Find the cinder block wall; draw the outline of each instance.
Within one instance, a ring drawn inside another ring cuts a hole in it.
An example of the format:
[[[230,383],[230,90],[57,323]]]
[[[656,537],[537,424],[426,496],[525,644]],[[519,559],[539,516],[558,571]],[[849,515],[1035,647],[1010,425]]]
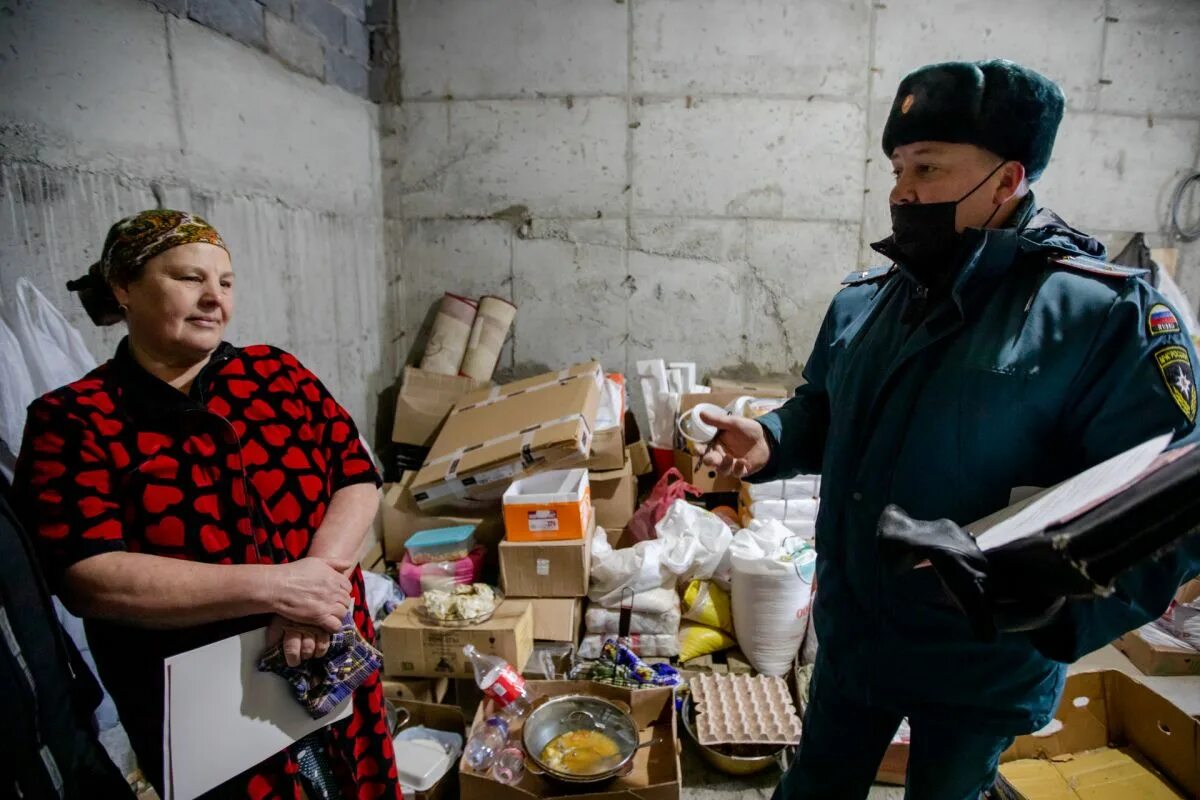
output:
[[[95,329],[65,285],[98,258],[108,226],[123,216],[161,204],[204,214],[222,233],[231,248],[237,284],[237,309],[227,338],[237,343],[269,342],[288,349],[312,367],[367,431],[373,429],[377,394],[395,378],[395,360],[388,333],[395,304],[389,300],[383,235],[377,106],[284,62],[248,38],[255,29],[271,41],[271,15],[253,0],[158,2],[185,13],[165,13],[144,0],[28,0],[0,3],[0,296],[10,303],[16,278],[28,276],[81,331],[98,361],[110,357],[125,326]],[[296,1],[295,25],[304,28],[302,9],[318,9],[320,3]],[[340,26],[352,18],[330,5]],[[288,2],[265,3],[283,14]]]
[[[1200,138],[1200,4],[1192,0],[910,0],[886,3],[857,0],[401,0],[396,4],[401,69],[395,102],[383,109],[385,204],[403,297],[399,339],[405,354],[417,346],[428,308],[442,290],[501,294],[521,307],[504,365],[521,373],[591,357],[625,370],[648,355],[699,361],[706,372],[798,374],[826,307],[845,273],[879,258],[866,245],[888,234],[889,164],[880,151],[881,128],[899,79],[916,66],[944,59],[1006,57],[1033,66],[1061,83],[1070,102],[1053,163],[1035,190],[1040,201],[1119,248],[1137,230],[1164,244],[1168,197],[1181,176],[1197,167]],[[1183,284],[1200,301],[1200,250],[1184,254]]]

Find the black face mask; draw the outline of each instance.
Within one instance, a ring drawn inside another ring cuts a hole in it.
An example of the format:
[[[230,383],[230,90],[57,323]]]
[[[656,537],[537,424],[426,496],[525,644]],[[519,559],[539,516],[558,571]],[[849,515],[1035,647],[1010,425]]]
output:
[[[899,265],[928,289],[939,289],[947,279],[963,254],[964,243],[962,234],[958,233],[955,226],[957,206],[981,187],[1007,162],[1002,161],[972,189],[956,201],[896,204],[890,205],[894,246],[899,254]],[[981,228],[986,227],[999,209],[998,205]]]

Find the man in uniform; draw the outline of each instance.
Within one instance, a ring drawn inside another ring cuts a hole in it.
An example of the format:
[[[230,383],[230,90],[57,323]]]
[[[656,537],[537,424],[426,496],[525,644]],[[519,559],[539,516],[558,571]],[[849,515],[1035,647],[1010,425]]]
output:
[[[874,245],[894,266],[852,273],[831,303],[794,399],[758,421],[735,418],[710,419],[722,432],[704,459],[711,465],[756,482],[819,471],[823,477],[817,535],[818,565],[814,621],[820,645],[800,755],[776,794],[785,798],[864,798],[884,752],[904,716],[912,724],[907,796],[921,800],[973,800],[994,781],[999,757],[1017,735],[1034,731],[1049,723],[1063,689],[1066,664],[1163,613],[1178,585],[1200,568],[1200,545],[1196,539],[1123,575],[1108,598],[1067,602],[1052,613],[982,642],[948,597],[933,568],[894,573],[880,558],[876,531],[884,507],[894,502],[916,519],[969,523],[1007,505],[1014,487],[1049,486],[1161,433],[1191,438],[1197,414],[1193,347],[1174,310],[1136,271],[1107,264],[1103,245],[1036,205],[1028,187],[1046,168],[1065,103],[1060,89],[1045,77],[1009,61],[939,63],[915,71],[901,82],[882,137],[897,180],[890,195],[893,235]]]

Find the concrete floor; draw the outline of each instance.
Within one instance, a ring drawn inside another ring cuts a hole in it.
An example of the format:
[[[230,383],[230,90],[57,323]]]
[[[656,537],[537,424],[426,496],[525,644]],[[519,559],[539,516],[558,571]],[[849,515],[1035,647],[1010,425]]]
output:
[[[768,800],[781,776],[777,769],[751,778],[734,778],[715,771],[702,761],[693,747],[685,743],[682,758],[683,786],[683,800]],[[1110,669],[1120,670],[1136,678],[1192,716],[1200,716],[1200,676],[1176,677],[1149,677],[1144,675],[1121,653],[1110,645],[1086,656],[1070,668],[1071,673]],[[903,800],[904,792],[902,787],[877,785],[870,791],[869,800]]]

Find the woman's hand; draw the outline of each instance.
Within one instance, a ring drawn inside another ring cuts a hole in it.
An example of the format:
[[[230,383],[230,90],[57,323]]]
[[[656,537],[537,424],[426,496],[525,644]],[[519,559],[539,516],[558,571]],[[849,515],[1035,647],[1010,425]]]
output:
[[[331,637],[329,633],[296,623],[286,618],[276,615],[272,620],[268,629],[267,644],[271,646],[281,641],[286,663],[294,668],[306,659],[323,657],[328,651],[330,645]]]
[[[350,581],[343,573],[351,568],[351,562],[313,557],[307,557],[294,562],[273,566],[271,573],[275,580],[272,589],[272,606],[277,614],[299,624],[333,633],[339,630],[343,619],[352,606]]]
[[[704,464],[736,478],[742,478],[760,471],[767,465],[770,457],[770,449],[762,424],[744,417],[729,415],[710,415],[702,411],[700,415],[702,420],[718,429],[718,435],[709,446],[703,457]]]

